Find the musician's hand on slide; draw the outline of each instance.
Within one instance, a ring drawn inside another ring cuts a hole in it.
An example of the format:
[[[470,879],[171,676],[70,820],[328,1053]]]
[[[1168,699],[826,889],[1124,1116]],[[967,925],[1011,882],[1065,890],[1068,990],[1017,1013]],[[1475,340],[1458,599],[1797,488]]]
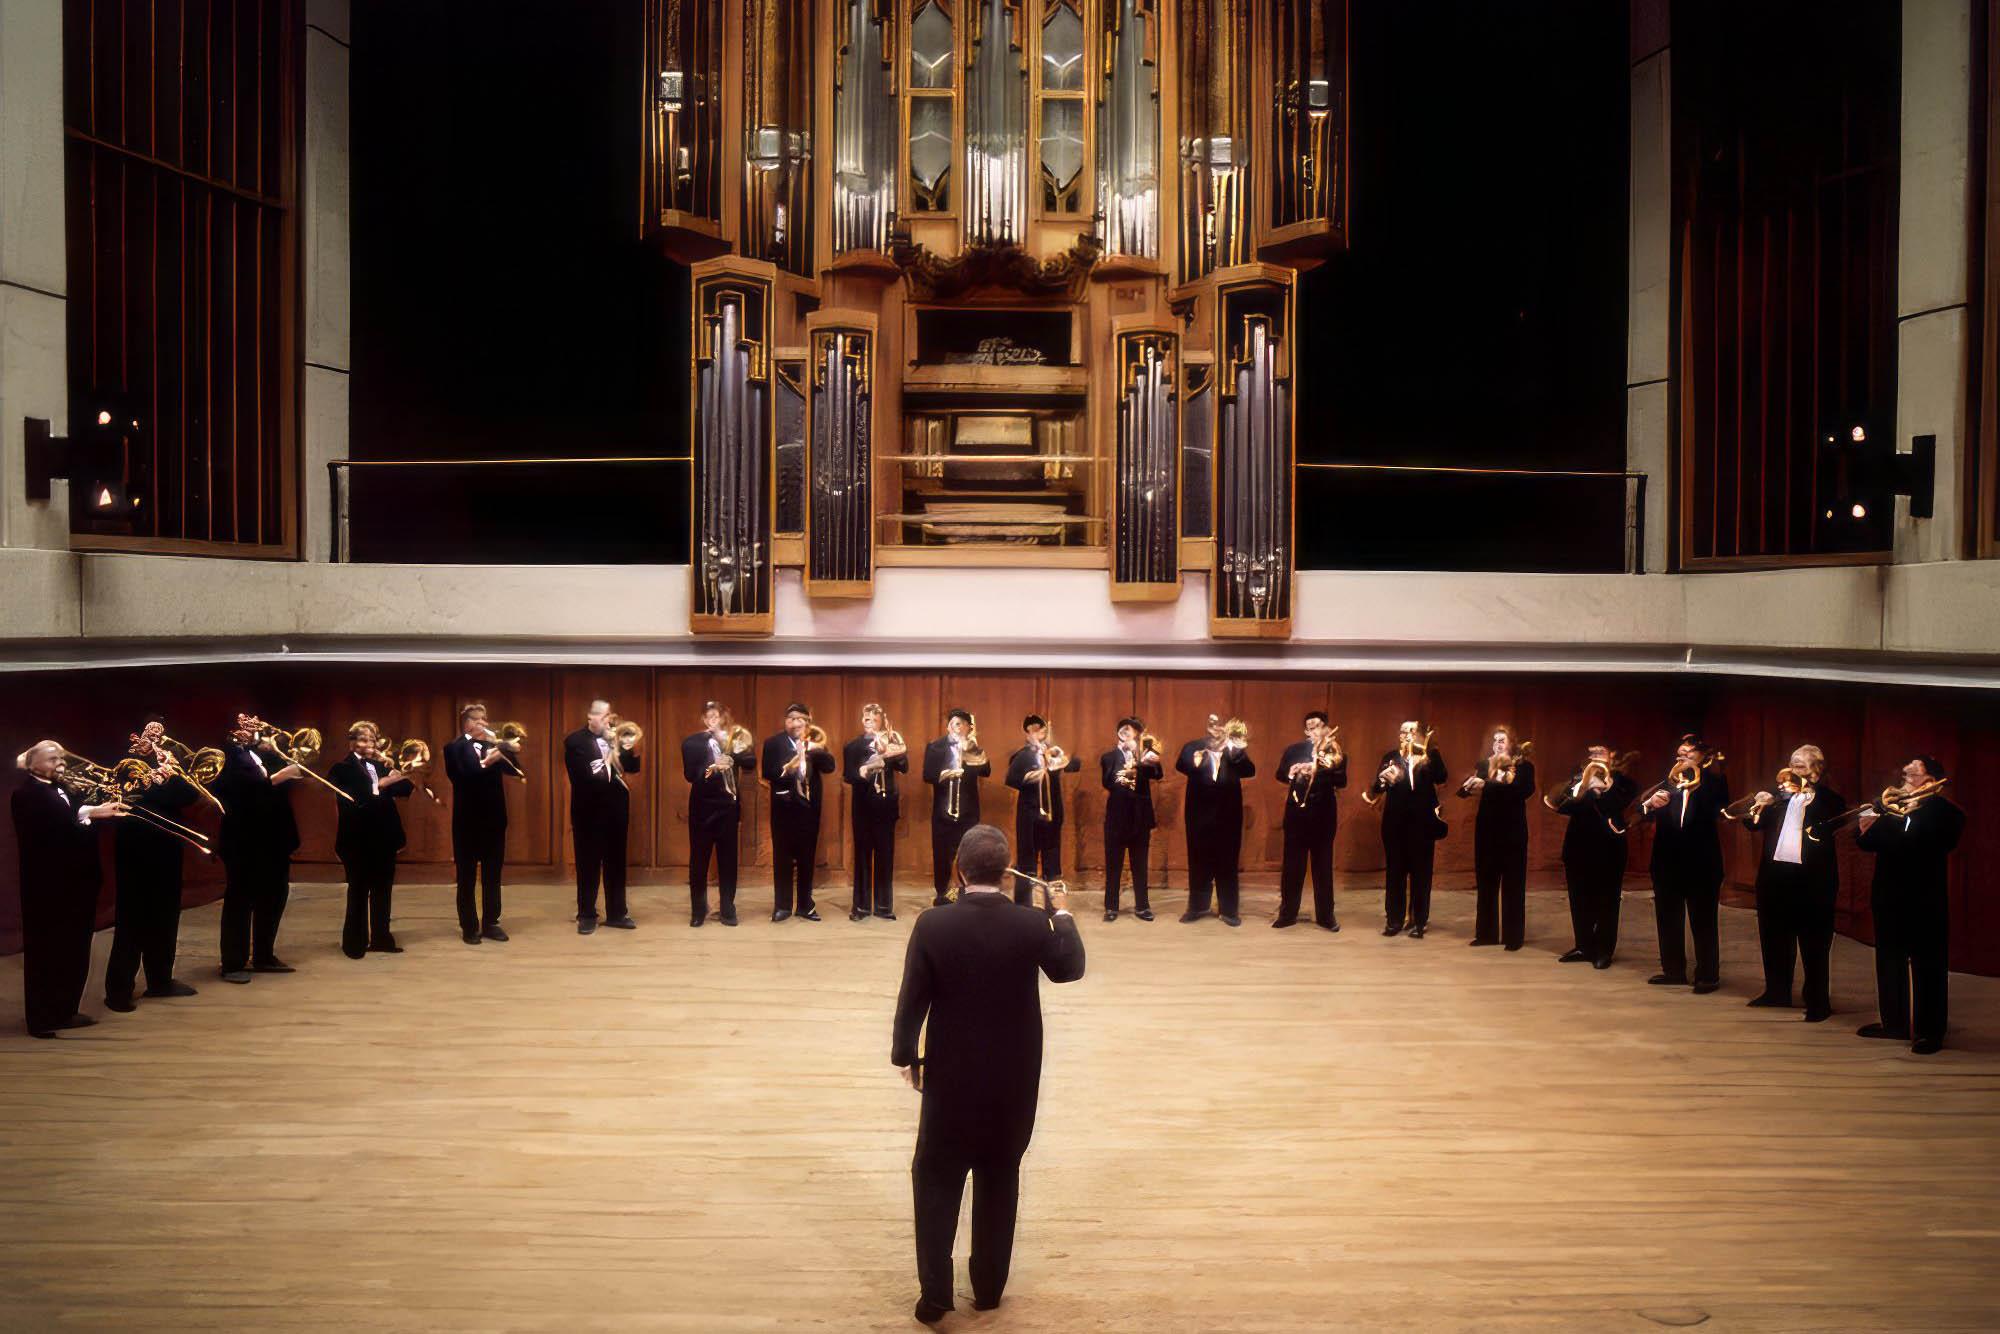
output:
[[[1771,805],[1774,800],[1773,796],[1769,791],[1760,791],[1755,796],[1753,806],[1762,807]]]
[[[1657,810],[1665,807],[1669,800],[1668,794],[1663,791],[1654,794],[1647,800],[1646,807],[1650,810]]]
[[[1468,780],[1466,786],[1469,791],[1477,791],[1482,789],[1486,784],[1487,780],[1481,777],[1475,776]]]
[[[1385,766],[1378,775],[1379,780],[1386,785],[1391,785],[1397,782],[1399,778],[1399,771],[1393,766]]]
[[[481,757],[480,763],[482,768],[491,766],[502,762],[503,753],[498,747],[489,747]]]
[[[271,775],[271,782],[276,783],[293,781],[302,778],[305,772],[302,766],[296,763],[290,763]]]
[[[1862,812],[1858,818],[1858,827],[1861,832],[1865,832],[1880,818],[1878,813],[1871,807]]]
[[[1037,782],[1041,781],[1045,772],[1042,768],[1033,768],[1028,771],[1026,775],[1026,780],[1032,782]]]
[[[380,785],[388,786],[404,780],[408,776],[399,768],[394,768],[380,778]]]
[[[123,802],[113,801],[84,808],[84,814],[92,820],[123,818],[128,814],[128,808]]]

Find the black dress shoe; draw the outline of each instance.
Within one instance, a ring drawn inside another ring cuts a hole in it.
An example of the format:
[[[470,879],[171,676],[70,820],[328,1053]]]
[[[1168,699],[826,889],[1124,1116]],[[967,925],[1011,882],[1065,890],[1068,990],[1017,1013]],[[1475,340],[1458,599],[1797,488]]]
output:
[[[56,1038],[57,1034],[54,1030],[45,1030],[29,1029],[30,1037],[37,1039],[42,1039],[46,1040]]]
[[[1879,1022],[1865,1025],[1856,1030],[1856,1035],[1863,1038],[1910,1041],[1910,1033],[1892,1031]]]
[[[99,1022],[93,1017],[79,1012],[74,1014],[67,1020],[57,1025],[58,1030],[77,1029],[94,1026]]]
[[[691,913],[690,924],[691,928],[698,928],[704,925],[706,920],[706,914],[702,913]]]
[[[943,1319],[954,1308],[938,1306],[920,1299],[916,1304],[913,1313],[915,1319],[920,1323],[928,1325],[935,1324]]]
[[[1598,970],[1607,970],[1613,965],[1613,960],[1611,956],[1604,956],[1593,960],[1592,967]]]
[[[774,922],[780,922],[786,920],[792,916],[792,911],[787,908],[778,908],[773,911],[770,919]]]
[[[1191,923],[1200,920],[1204,914],[1201,914],[1190,911],[1182,914],[1178,919],[1181,923]]]
[[[1242,923],[1240,916],[1229,914],[1222,914],[1219,919],[1226,925],[1233,928],[1241,927]]]
[[[161,987],[147,987],[143,994],[149,998],[174,998],[191,997],[198,994],[197,989],[178,979],[171,979]]]
[[[1414,939],[1423,939],[1427,933],[1427,926],[1421,923],[1409,928],[1408,933],[1409,938]]]
[[[403,947],[392,942],[384,945],[370,945],[368,949],[370,953],[386,953],[391,954],[405,952]]]
[[[1402,933],[1402,927],[1398,924],[1388,924],[1384,926],[1381,934],[1386,937],[1393,937]]]
[[[1332,933],[1337,933],[1342,929],[1336,916],[1322,922],[1316,922],[1315,925]]]
[[[1944,1044],[1941,1039],[1931,1038],[1923,1038],[1913,1042],[1910,1049],[1913,1054],[1922,1055],[1934,1054],[1942,1050]]]
[[[636,928],[636,922],[628,914],[606,919],[603,923],[604,927],[611,928],[629,930]]]
[[[282,974],[288,974],[296,971],[293,967],[274,957],[261,962],[252,962],[252,972]]]
[[[1518,943],[1509,943],[1504,946],[1504,950],[1508,952],[1517,952],[1522,948],[1522,944]]]
[[[796,914],[799,919],[814,922],[820,922],[822,919],[816,908],[809,907]]]
[[[482,927],[480,934],[483,938],[497,942],[506,942],[509,938],[508,934],[497,924]]]
[[[1690,989],[1694,995],[1708,995],[1720,990],[1720,982],[1695,982]]]
[[[1558,963],[1588,962],[1590,957],[1581,950],[1572,948],[1559,956]]]
[[[354,960],[358,960],[366,956],[367,951],[365,947],[357,948],[349,948],[343,944],[341,951],[345,957]]]
[[[1475,947],[1496,946],[1501,943],[1497,940],[1478,938],[1474,938],[1468,942],[1468,946]]]
[[[1746,1003],[1749,1008],[1790,1008],[1792,1003],[1789,997],[1779,998],[1766,993],[1753,998]]]
[[[1114,922],[1118,919],[1119,913],[1116,909],[1106,909],[1103,914],[1103,920],[1106,922]]]
[[[892,908],[878,908],[874,910],[873,916],[885,920],[892,921],[896,920],[896,914]]]
[[[1140,920],[1149,922],[1155,920],[1155,914],[1149,909],[1139,909],[1134,911],[1134,916]]]
[[[1687,979],[1683,977],[1675,977],[1662,973],[1650,976],[1647,980],[1649,985],[1660,986],[1678,986],[1687,985]]]
[[[223,981],[235,984],[248,984],[252,979],[252,974],[246,969],[223,969],[219,975]]]
[[[733,909],[724,909],[718,915],[718,920],[723,926],[734,927],[738,925],[738,918]]]
[[[1828,1010],[1819,1010],[1809,1009],[1804,1013],[1803,1022],[1809,1023],[1821,1023],[1830,1018],[1832,1012]]]
[[[989,1299],[975,1298],[973,1305],[975,1310],[985,1311],[995,1309],[1000,1305],[1000,1298]]]
[[[1282,929],[1296,925],[1299,919],[1295,917],[1282,917],[1274,918],[1269,925],[1274,929]]]
[[[850,911],[849,917],[850,921],[857,922],[867,920],[870,914],[858,908]]]
[[[597,928],[598,923],[595,917],[577,919],[577,930],[579,935],[588,935],[593,933]]]
[[[477,945],[481,943],[482,937],[478,931],[472,930],[463,930],[461,934],[463,942],[469,945]]]
[[[120,1013],[130,1013],[137,1009],[136,1003],[131,997],[122,997],[118,998],[106,997],[104,1006],[109,1010]]]

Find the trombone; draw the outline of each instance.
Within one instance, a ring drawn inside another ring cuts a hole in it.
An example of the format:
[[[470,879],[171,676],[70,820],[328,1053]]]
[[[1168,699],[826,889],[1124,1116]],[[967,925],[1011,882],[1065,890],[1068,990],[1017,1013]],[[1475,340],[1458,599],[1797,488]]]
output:
[[[1042,891],[1044,910],[1052,914],[1054,910],[1053,895],[1060,893],[1067,893],[1066,881],[1060,877],[1050,880],[1045,880],[1030,874],[1017,868],[1009,868],[1008,874]]]
[[[1398,782],[1413,771],[1416,765],[1423,763],[1428,759],[1429,745],[1435,730],[1426,730],[1421,741],[1408,737],[1399,736],[1395,762],[1401,765],[1401,773]],[[1362,796],[1364,803],[1372,806],[1378,804],[1386,787],[1379,775]]]
[[[723,778],[725,790],[733,800],[739,797],[735,757],[754,748],[754,737],[746,727],[733,723],[728,726],[726,752],[722,758],[709,766],[707,773],[711,775],[719,773]]]
[[[411,780],[434,804],[443,805],[442,801],[418,771],[430,767],[432,760],[431,748],[427,742],[417,738],[406,739],[399,745],[378,733],[376,748],[378,755],[393,753],[393,766]]]
[[[1038,783],[1037,802],[1039,815],[1042,820],[1052,820],[1051,772],[1058,772],[1067,767],[1068,759],[1066,752],[1049,738],[1053,728],[1045,722],[1043,742],[1037,758],[1042,777]]]
[[[502,723],[497,731],[482,724],[481,729],[485,737],[499,749],[503,762],[525,781],[526,774],[511,752],[517,751],[527,735],[525,728],[518,722],[510,721]]]
[[[873,773],[873,788],[877,796],[887,797],[886,764],[887,752],[891,749],[907,749],[902,735],[894,730],[885,714],[882,720],[882,728],[874,734],[874,746],[877,756],[883,758],[884,764]]]
[[[1129,753],[1127,760],[1116,776],[1117,782],[1136,791],[1139,768],[1144,756],[1149,753],[1158,754],[1160,746],[1159,737],[1147,731],[1136,740],[1135,750]]]
[[[961,767],[948,775],[951,786],[948,791],[946,811],[948,820],[957,821],[961,815],[962,785],[965,773],[964,765],[976,757],[983,758],[984,752],[978,741],[976,727],[976,715],[969,715],[966,735],[960,746]]]
[[[1332,727],[1321,742],[1312,751],[1313,770],[1305,777],[1303,788],[1295,777],[1291,782],[1290,798],[1294,804],[1302,808],[1306,807],[1321,771],[1334,769],[1344,762],[1345,757],[1339,743],[1340,726]]]
[[[1485,758],[1486,772],[1485,777],[1488,782],[1495,781],[1499,774],[1512,774],[1519,762],[1533,758],[1533,741],[1522,741],[1513,753]],[[1473,796],[1472,782],[1480,776],[1475,765],[1474,772],[1463,781],[1457,793],[1460,798]]]
[[[155,748],[170,758],[182,777],[219,812],[223,811],[222,803],[209,789],[209,785],[219,778],[226,764],[226,758],[220,748],[210,747],[195,749],[162,732],[155,742]]]
[[[1950,779],[1946,777],[1929,780],[1912,788],[1897,786],[1885,787],[1876,802],[1860,804],[1819,824],[1807,827],[1805,833],[1808,840],[1821,841],[1821,833],[1833,833],[1850,823],[1857,822],[1864,814],[1887,815],[1906,818],[1939,792]]]
[[[83,801],[113,800],[123,806],[125,815],[140,820],[194,848],[204,856],[213,856],[208,836],[161,813],[127,802],[135,798],[149,785],[153,770],[142,758],[130,757],[109,768],[62,748],[60,753],[64,766],[54,780]]]
[[[319,729],[308,727],[289,730],[278,728],[254,717],[252,721],[258,742],[300,769],[302,773],[334,792],[344,801],[352,802],[353,798],[309,767],[321,751],[323,738]]]
[[[1774,779],[1779,793],[1789,796],[1803,791],[1811,785],[1811,780],[1799,771],[1788,766],[1779,769]],[[1725,819],[1739,821],[1751,815],[1766,802],[1760,802],[1759,797],[1763,794],[1753,793],[1725,807],[1721,813]]]
[[[635,751],[643,738],[643,730],[638,723],[622,720],[615,714],[609,714],[606,719],[607,733],[618,751]],[[617,755],[612,755],[606,759],[607,772],[622,787],[630,788]]]
[[[1593,758],[1586,761],[1574,775],[1564,790],[1568,791],[1568,799],[1577,799],[1591,782],[1600,780],[1609,785],[1611,777],[1610,765],[1604,761]],[[1552,811],[1559,811],[1559,805],[1553,798],[1555,794],[1551,792],[1543,795],[1544,805]]]

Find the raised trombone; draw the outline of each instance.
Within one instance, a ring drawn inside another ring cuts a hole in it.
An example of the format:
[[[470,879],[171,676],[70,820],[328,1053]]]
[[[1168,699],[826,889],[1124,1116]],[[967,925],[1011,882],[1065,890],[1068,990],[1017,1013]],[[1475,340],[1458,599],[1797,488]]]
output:
[[[1816,825],[1808,826],[1805,831],[1806,838],[1820,842],[1822,834],[1830,834],[1868,814],[1906,818],[1939,792],[1950,780],[1946,777],[1928,780],[1914,787],[1893,786],[1884,788],[1875,802],[1860,804]]]
[[[1779,769],[1775,776],[1776,788],[1780,794],[1789,796],[1803,792],[1812,786],[1810,778],[1799,771],[1787,766]],[[1751,815],[1760,807],[1773,803],[1766,798],[1766,794],[1760,792],[1751,794],[1725,807],[1721,813],[1724,818],[1734,821],[1739,821]]]
[[[130,757],[109,768],[62,748],[60,754],[64,766],[55,776],[55,781],[83,801],[93,803],[109,800],[122,805],[126,818],[135,818],[181,841],[206,856],[214,856],[208,836],[161,813],[132,804],[151,782],[153,767],[139,757]]]
[[[352,802],[353,798],[311,768],[311,763],[322,751],[323,735],[318,729],[309,727],[288,730],[275,727],[255,717],[251,722],[258,744],[269,749],[295,766],[306,776],[332,791],[344,801]]]
[[[1344,762],[1345,756],[1339,742],[1340,726],[1332,727],[1315,747],[1312,754],[1312,771],[1303,779],[1303,786],[1298,778],[1293,778],[1290,787],[1290,800],[1301,809],[1308,805],[1314,787],[1322,771],[1330,771]]]

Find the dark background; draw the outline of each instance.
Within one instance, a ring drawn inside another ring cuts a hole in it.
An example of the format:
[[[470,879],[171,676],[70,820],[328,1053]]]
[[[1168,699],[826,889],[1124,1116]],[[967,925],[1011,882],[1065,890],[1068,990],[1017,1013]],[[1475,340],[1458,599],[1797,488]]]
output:
[[[353,24],[353,456],[357,459],[455,459],[524,456],[654,457],[685,452],[686,274],[638,240],[637,5],[598,0],[551,6],[529,0],[358,0]],[[1443,1],[1355,0],[1351,250],[1302,280],[1299,460],[1617,471],[1623,467],[1628,74],[1626,5],[1592,0]],[[1300,482],[1302,565],[1420,568],[1612,568],[1619,559],[1622,485],[1374,476],[1304,469]],[[488,512],[531,519],[531,527],[455,520],[438,540],[477,545],[483,558],[685,560],[684,480],[678,468],[629,471],[613,485],[601,469],[480,474]],[[357,510],[357,546],[382,514],[449,511],[455,482],[428,469],[424,487],[363,475],[355,490],[382,499]],[[637,532],[605,526],[594,507],[603,495],[631,496]]]

